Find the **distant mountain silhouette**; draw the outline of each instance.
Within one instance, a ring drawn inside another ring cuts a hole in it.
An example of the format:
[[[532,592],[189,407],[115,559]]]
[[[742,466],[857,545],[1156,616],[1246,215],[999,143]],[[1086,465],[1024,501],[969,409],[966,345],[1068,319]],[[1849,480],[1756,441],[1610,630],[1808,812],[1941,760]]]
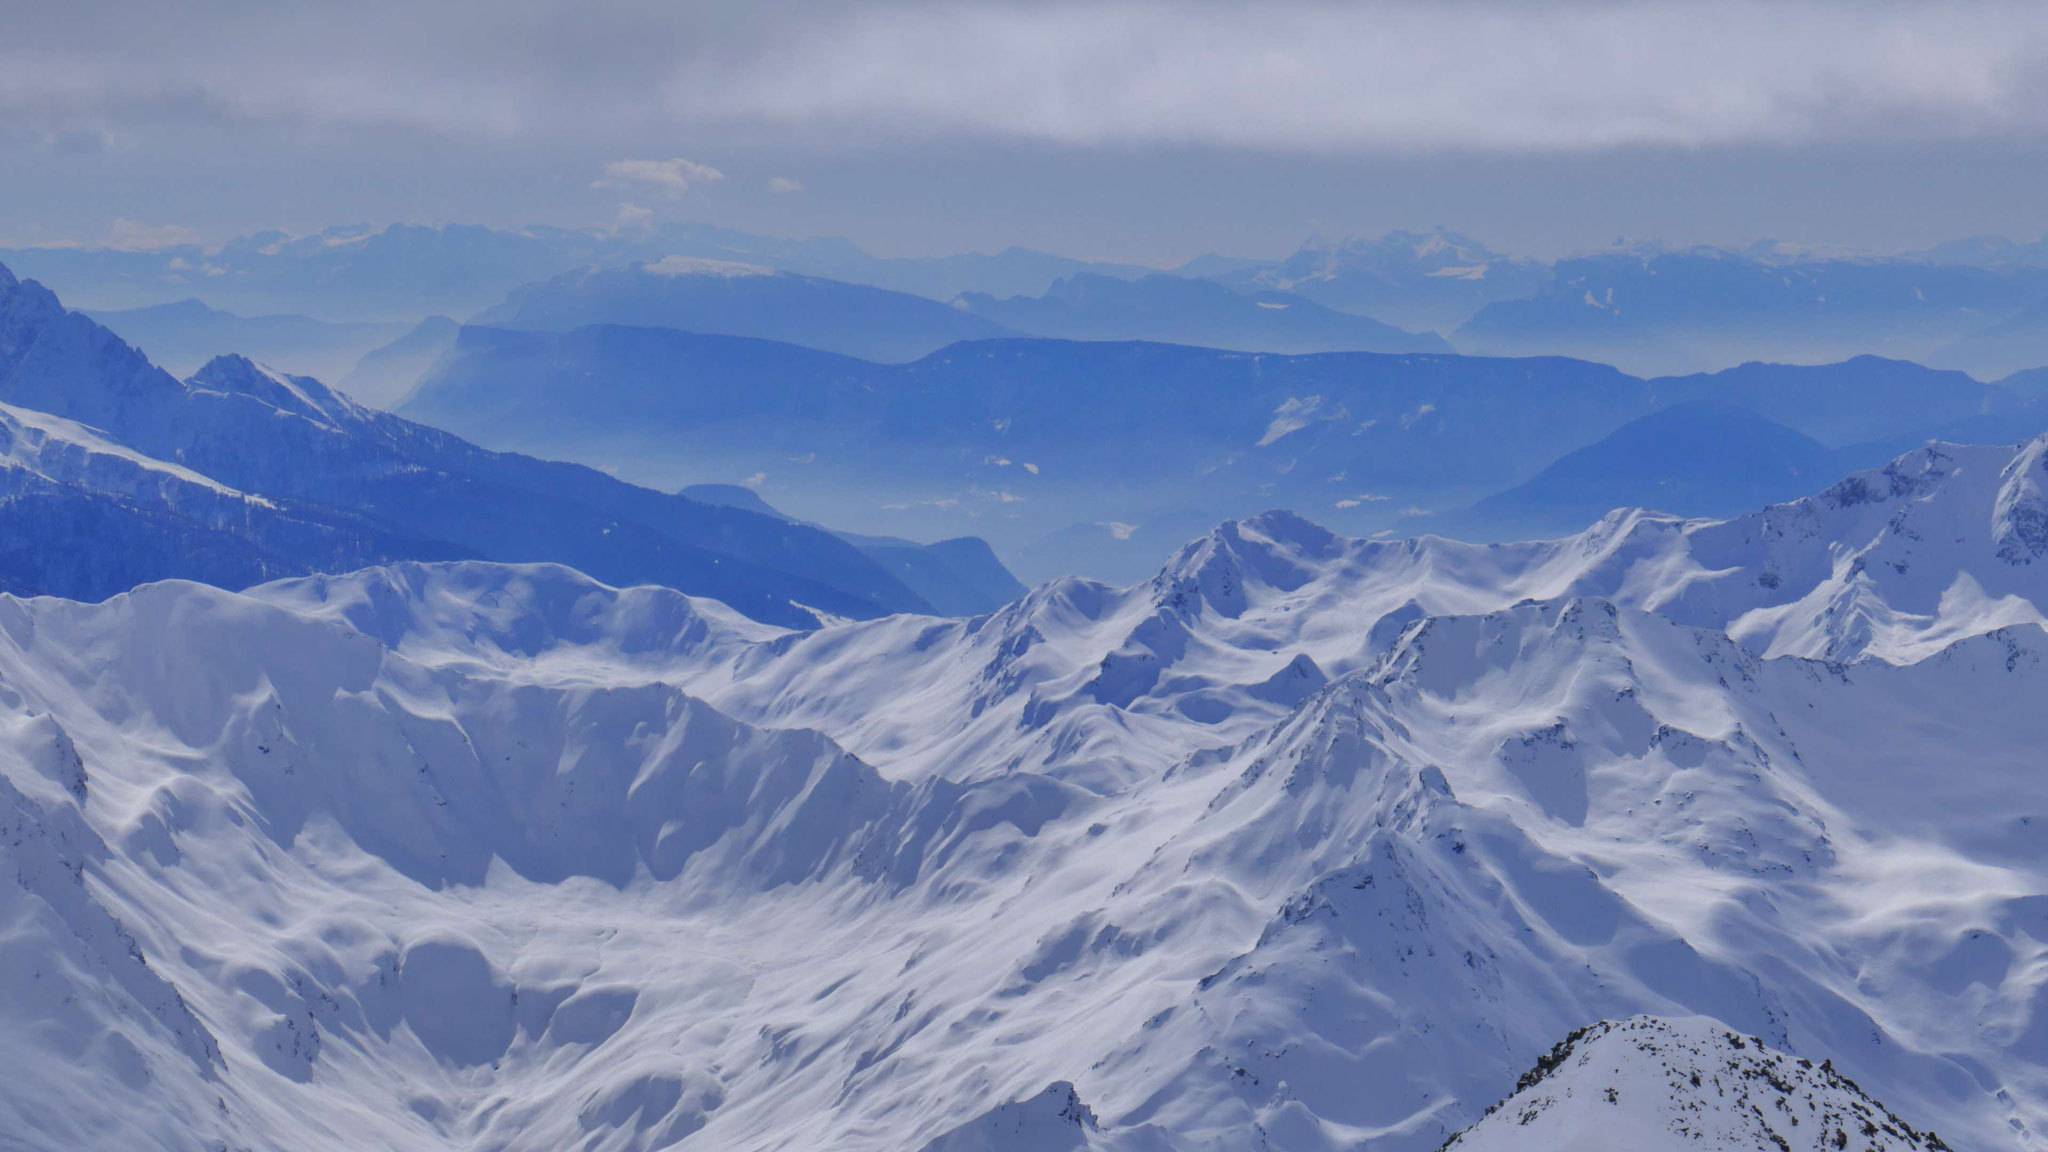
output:
[[[1526,298],[1491,302],[1450,336],[1462,351],[1492,355],[1562,354],[1598,359],[1637,373],[1684,372],[1760,359],[1820,364],[1865,354],[1917,360],[2048,295],[2048,270],[1937,265],[1912,260],[1778,259],[1712,249],[1623,252],[1559,261],[1540,290]]]
[[[769,270],[758,266],[672,258],[618,269],[592,268],[559,276],[517,290],[505,302],[476,316],[475,324],[512,329],[563,331],[595,324],[677,329],[697,333],[763,338],[885,362],[906,362],[958,341],[1004,335],[1009,330],[996,323],[922,297],[865,286]]]
[[[1473,540],[1548,538],[1568,534],[1616,508],[1637,507],[1687,516],[1729,516],[1796,497],[1823,484],[1838,471],[1838,454],[1811,438],[1746,409],[1712,401],[1692,401],[1668,407],[1628,423],[1594,443],[1564,455],[1528,481],[1482,500],[1468,508],[1408,522],[1414,530]]]
[[[1930,362],[1967,371],[1983,379],[1997,379],[2030,370],[2048,367],[2048,296],[2041,301],[1997,322],[1967,334],[1929,354]]]
[[[1558,358],[1498,359],[1420,354],[1261,355],[1159,344],[1011,339],[957,344],[909,365],[882,365],[772,342],[649,329],[592,327],[559,334],[469,329],[403,412],[502,448],[589,461],[659,487],[763,475],[769,492],[802,493],[806,518],[878,534],[927,538],[980,535],[1028,581],[1071,570],[1122,578],[1156,562],[1157,543],[1221,518],[1280,506],[1316,513],[1361,534],[1389,526],[1408,508],[1446,512],[1529,480],[1560,458],[1670,404],[1705,400],[1747,409],[1829,447],[1913,445],[1935,435],[2008,443],[2048,424],[2041,404],[1960,374],[1871,357],[1819,367],[1753,364],[1713,374],[1643,380],[1594,363]]]
[[[1539,290],[1548,278],[1548,267],[1539,261],[1505,256],[1468,237],[1441,229],[1425,233],[1397,231],[1375,239],[1329,240],[1316,238],[1282,261],[1262,265],[1220,260],[1191,265],[1187,275],[1198,271],[1243,291],[1276,290],[1304,296],[1332,309],[1368,316],[1410,330],[1450,331],[1490,302],[1524,297]]]
[[[91,317],[143,351],[155,362],[177,375],[188,374],[220,354],[243,354],[289,372],[335,378],[349,370],[360,356],[404,331],[405,325],[388,323],[333,323],[297,315],[267,315],[247,317],[212,308],[197,298],[130,310],[87,312]]]
[[[437,315],[424,319],[397,339],[364,353],[337,385],[353,398],[379,408],[393,408],[408,398],[438,358],[452,348],[461,324],[449,317]]]
[[[1002,564],[986,541],[969,536],[925,544],[898,538],[836,532],[933,606],[940,614],[969,616],[987,613],[1026,594],[1027,588]],[[750,487],[727,484],[701,484],[684,487],[678,494],[699,502],[746,510],[799,523],[766,502]]]
[[[677,221],[630,229],[536,227],[500,229],[466,225],[344,225],[301,237],[274,231],[247,235],[218,246],[178,245],[147,252],[94,248],[0,249],[0,261],[94,307],[125,309],[159,304],[202,293],[214,305],[245,314],[301,312],[333,320],[387,321],[436,313],[468,315],[491,305],[519,286],[594,264],[615,267],[673,257],[739,262],[947,300],[963,292],[1036,295],[1061,277],[1085,272],[1134,277],[1153,271],[1143,267],[1088,261],[1012,247],[997,253],[898,258],[875,257],[844,238],[774,238],[696,222]]]
[[[965,294],[957,302],[969,312],[1022,333],[1078,340],[1142,340],[1217,348],[1284,353],[1342,351],[1451,353],[1452,347],[1435,333],[1412,333],[1366,317],[1334,311],[1301,296],[1266,289],[1243,294],[1211,281],[1162,275],[1126,280],[1091,274],[1064,278],[1042,296],[1001,299],[981,294]]]

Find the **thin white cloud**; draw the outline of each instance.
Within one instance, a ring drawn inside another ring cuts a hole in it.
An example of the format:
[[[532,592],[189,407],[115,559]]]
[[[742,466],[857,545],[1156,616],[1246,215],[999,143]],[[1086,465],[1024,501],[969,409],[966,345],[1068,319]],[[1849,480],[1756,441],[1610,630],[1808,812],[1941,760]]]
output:
[[[714,182],[723,179],[723,173],[715,168],[678,157],[664,160],[620,160],[605,164],[603,177],[591,185],[595,189],[645,189],[671,197],[678,197],[686,193],[693,185]]]
[[[777,194],[791,194],[803,191],[803,185],[797,180],[781,176],[773,176],[767,182],[767,186],[770,192]]]

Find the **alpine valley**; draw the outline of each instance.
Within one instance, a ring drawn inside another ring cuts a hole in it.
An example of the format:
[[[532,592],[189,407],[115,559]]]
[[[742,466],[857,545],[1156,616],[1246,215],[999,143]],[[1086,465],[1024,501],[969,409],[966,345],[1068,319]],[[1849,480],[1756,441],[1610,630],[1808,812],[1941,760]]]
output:
[[[0,524],[8,529],[0,644],[0,1139],[11,1150],[844,1149],[848,1152],[1633,1149],[2044,1149],[2048,1128],[2048,443],[1913,446],[1877,467],[1819,477],[1836,447],[1912,429],[1824,424],[1787,395],[1772,414],[1827,437],[1702,407],[1808,494],[1713,520],[1622,508],[1555,540],[1349,539],[1285,511],[1223,521],[1128,587],[1065,576],[1021,594],[985,544],[853,537],[778,513],[744,488],[656,493],[590,469],[488,450],[236,356],[177,379],[39,286],[0,272]],[[1616,458],[1641,459],[1644,382],[1609,371]],[[1576,508],[1583,462],[1566,464],[1517,498]],[[1076,356],[1078,345],[993,342],[954,357]],[[1558,362],[1469,361],[1470,373],[1594,373]],[[1868,360],[1828,369],[1835,385],[1904,371]],[[1131,361],[1201,358],[1149,344],[1117,351]],[[1934,416],[2006,402],[1980,389]]]

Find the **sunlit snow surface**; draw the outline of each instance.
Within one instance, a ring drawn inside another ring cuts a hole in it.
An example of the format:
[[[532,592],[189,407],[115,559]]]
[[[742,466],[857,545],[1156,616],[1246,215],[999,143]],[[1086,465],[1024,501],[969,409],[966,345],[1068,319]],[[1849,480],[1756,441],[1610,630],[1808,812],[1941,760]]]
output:
[[[551,566],[406,566],[274,583],[241,595],[190,584],[151,585],[99,605],[0,598],[0,868],[0,1012],[0,1131],[23,1148],[766,1149],[1431,1149],[1481,1117],[1560,1036],[1599,1019],[1693,1016],[1839,1070],[1900,1115],[1960,1148],[2035,1148],[2048,1117],[2048,635],[2048,475],[2041,441],[2025,449],[1932,448],[1799,503],[1717,525],[1626,513],[1567,541],[1494,547],[1343,540],[1283,513],[1223,526],[1132,590],[1068,580],[974,621],[900,617],[791,634],[662,589],[614,590]]]

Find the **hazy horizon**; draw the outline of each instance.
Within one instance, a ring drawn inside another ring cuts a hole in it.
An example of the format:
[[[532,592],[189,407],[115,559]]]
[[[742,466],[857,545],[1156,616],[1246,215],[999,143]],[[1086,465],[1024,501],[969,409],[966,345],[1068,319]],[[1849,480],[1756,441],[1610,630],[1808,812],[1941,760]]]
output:
[[[56,9],[10,1],[0,60],[0,158],[11,174],[0,208],[0,244],[103,243],[123,231],[216,240],[275,227],[301,233],[356,219],[584,227],[651,218],[688,219],[777,236],[845,236],[880,256],[1024,248],[1167,267],[1204,253],[1277,257],[1311,234],[1366,235],[1444,224],[1504,251],[1549,258],[1629,239],[1742,247],[1761,238],[1886,253],[1984,233],[2031,240],[2048,232],[2034,189],[2048,176],[2048,110],[2037,78],[2048,59],[2048,15],[2019,4],[1976,2],[1931,9],[1884,3],[1699,6],[1650,0],[1597,4],[1045,3],[614,6],[570,20],[543,4],[362,5],[335,11],[249,9],[221,0],[176,15],[119,0]]]

